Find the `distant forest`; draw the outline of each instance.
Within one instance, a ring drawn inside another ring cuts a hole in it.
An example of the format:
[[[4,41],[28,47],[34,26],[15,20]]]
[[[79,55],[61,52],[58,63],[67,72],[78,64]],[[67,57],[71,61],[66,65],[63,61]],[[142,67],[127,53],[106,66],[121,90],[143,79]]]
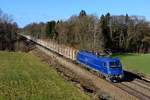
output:
[[[5,13],[0,9],[0,50],[2,50],[15,51],[15,45],[17,38],[17,32],[18,28],[17,23],[13,22],[13,20],[9,15]]]
[[[54,21],[54,20],[46,22],[47,23],[42,22],[38,23],[32,23],[25,26],[24,28],[20,29],[18,28],[17,24],[12,21],[7,14],[4,14],[1,10],[0,13],[0,49],[5,49],[6,47],[10,49],[14,49],[12,45],[9,45],[15,41],[15,34],[13,33],[22,32],[28,34],[35,37],[36,38],[50,39],[60,44],[63,44],[68,45],[81,50],[85,50],[97,52],[102,52],[106,50],[109,50],[113,52],[131,52],[142,53],[146,53],[150,52],[150,22],[147,21],[144,17],[138,16],[129,16],[128,14],[124,15],[112,15],[109,13],[100,16],[92,15],[87,14],[86,11],[82,10],[81,11],[78,15],[74,15],[70,17],[70,18],[66,20],[62,20]]]

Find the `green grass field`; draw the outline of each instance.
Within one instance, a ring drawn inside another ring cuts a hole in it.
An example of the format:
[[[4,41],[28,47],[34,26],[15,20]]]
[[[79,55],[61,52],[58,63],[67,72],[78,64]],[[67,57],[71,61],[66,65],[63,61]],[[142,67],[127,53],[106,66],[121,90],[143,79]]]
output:
[[[89,100],[90,98],[79,90],[79,89],[73,86],[74,85],[70,83],[61,78],[54,69],[50,68],[47,64],[40,62],[40,60],[34,56],[24,53],[16,53],[0,52],[0,100]]]
[[[150,54],[134,54],[130,53],[132,54],[122,54],[118,55],[120,54],[113,55],[113,56],[121,58],[122,64],[123,62],[123,67],[128,70],[135,71],[133,72],[138,72],[146,74],[149,74],[150,76]]]

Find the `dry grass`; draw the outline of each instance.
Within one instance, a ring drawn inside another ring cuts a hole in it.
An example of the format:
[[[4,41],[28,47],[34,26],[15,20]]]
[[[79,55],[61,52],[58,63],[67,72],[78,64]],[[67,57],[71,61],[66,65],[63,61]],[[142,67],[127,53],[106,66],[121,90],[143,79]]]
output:
[[[28,100],[26,99],[35,100],[89,100],[90,98],[79,90],[80,89],[75,88],[71,83],[69,83],[60,77],[55,70],[50,67],[46,64],[45,63],[41,63],[39,59],[33,56],[26,54],[27,53],[0,52],[0,100],[2,99],[6,100],[10,99],[21,100]]]

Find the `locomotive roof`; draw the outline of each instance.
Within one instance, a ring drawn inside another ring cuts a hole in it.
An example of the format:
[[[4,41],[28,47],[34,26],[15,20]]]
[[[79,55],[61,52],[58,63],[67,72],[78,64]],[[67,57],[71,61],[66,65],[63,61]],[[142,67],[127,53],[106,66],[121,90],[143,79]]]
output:
[[[97,55],[90,52],[84,51],[80,51],[79,53],[93,58],[98,59],[101,61],[108,62],[117,62],[121,60],[118,58],[104,57],[97,56]]]
[[[98,57],[102,59],[100,60],[103,61],[115,62],[118,61],[116,62],[120,61],[119,58],[115,58],[107,57]]]

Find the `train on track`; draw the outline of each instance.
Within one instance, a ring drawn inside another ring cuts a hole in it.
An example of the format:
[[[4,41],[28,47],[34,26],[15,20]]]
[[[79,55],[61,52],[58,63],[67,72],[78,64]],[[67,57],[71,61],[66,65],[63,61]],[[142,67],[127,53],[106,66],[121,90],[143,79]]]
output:
[[[97,55],[90,52],[84,51],[78,51],[76,57],[76,61],[81,64],[82,64],[86,67],[88,67],[88,68],[93,70],[97,72],[102,76],[103,76],[108,80],[114,82],[115,82],[123,80],[124,75],[122,66],[119,58],[102,57],[100,55],[100,57]]]
[[[20,35],[38,44],[39,45],[44,47],[58,54],[63,56],[64,57],[76,62],[83,65],[84,67],[88,68],[97,72],[102,76],[106,78],[106,80],[112,81],[113,82],[117,82],[121,80],[123,80],[124,76],[124,74],[123,70],[122,65],[119,58],[104,57],[98,56],[97,55],[87,51],[77,50],[73,48],[60,44],[54,42],[49,40],[50,41],[46,41],[41,39],[36,39],[29,37],[31,36],[24,35]]]

